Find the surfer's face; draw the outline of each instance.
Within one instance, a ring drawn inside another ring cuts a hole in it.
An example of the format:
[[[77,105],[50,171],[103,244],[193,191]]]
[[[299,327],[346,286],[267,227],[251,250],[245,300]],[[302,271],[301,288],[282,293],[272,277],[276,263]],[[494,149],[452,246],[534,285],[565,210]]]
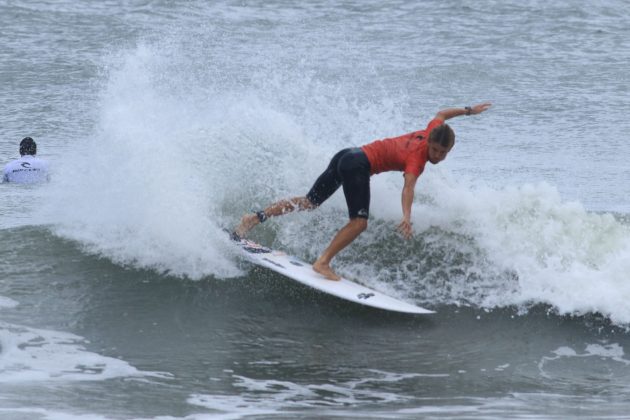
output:
[[[429,160],[432,164],[436,164],[440,162],[445,159],[448,153],[452,149],[452,145],[448,147],[443,146],[436,142],[431,142],[431,140],[428,144],[428,152]]]

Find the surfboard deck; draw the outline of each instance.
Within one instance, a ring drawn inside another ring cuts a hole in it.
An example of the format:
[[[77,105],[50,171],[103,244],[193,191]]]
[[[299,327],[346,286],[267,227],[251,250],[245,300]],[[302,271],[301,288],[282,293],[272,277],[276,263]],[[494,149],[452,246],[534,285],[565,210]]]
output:
[[[384,310],[412,314],[431,314],[435,312],[397,299],[347,279],[343,278],[339,281],[332,281],[325,278],[313,270],[311,264],[303,261],[296,257],[287,254],[281,251],[274,250],[247,239],[232,238],[239,248],[246,259],[255,264],[271,270],[312,288],[355,303]]]

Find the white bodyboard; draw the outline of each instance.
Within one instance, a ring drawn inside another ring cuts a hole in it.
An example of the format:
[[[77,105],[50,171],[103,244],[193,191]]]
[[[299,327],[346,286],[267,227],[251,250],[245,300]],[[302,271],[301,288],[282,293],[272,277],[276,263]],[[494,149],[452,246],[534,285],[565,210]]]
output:
[[[235,241],[246,259],[257,265],[267,268],[305,285],[340,298],[363,305],[390,311],[414,314],[431,314],[435,312],[394,298],[344,278],[339,281],[332,281],[315,272],[310,264],[280,251],[273,250],[246,239]]]

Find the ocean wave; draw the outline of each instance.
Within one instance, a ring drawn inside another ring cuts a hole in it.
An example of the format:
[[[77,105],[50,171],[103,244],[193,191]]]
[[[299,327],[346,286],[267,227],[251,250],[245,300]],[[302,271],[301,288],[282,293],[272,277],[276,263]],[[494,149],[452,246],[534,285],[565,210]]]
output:
[[[41,215],[57,235],[76,241],[84,251],[103,256],[121,264],[186,278],[227,278],[243,274],[235,253],[222,229],[236,224],[243,213],[287,196],[304,194],[334,151],[360,139],[372,139],[375,134],[361,124],[387,116],[392,126],[401,126],[401,103],[390,100],[349,101],[342,84],[314,82],[309,74],[288,80],[285,68],[274,79],[252,74],[249,85],[238,75],[203,86],[209,79],[193,80],[197,72],[190,70],[186,85],[178,75],[189,70],[189,57],[156,45],[142,44],[117,58],[102,94],[100,120],[93,137],[67,154],[57,173]],[[441,166],[427,169],[419,182],[412,218],[417,236],[410,242],[401,241],[393,231],[400,217],[400,175],[388,174],[373,178],[370,229],[334,262],[340,271],[371,286],[404,298],[432,305],[457,304],[487,308],[548,303],[562,314],[604,313],[617,323],[630,323],[630,311],[622,305],[630,296],[626,272],[630,272],[630,233],[627,222],[610,214],[589,212],[580,203],[563,201],[555,186],[543,182],[492,188],[457,178]],[[346,219],[343,197],[339,193],[314,213],[287,216],[260,229],[257,237],[309,260],[315,258]],[[320,114],[310,109],[291,105],[308,96]],[[219,76],[221,68],[210,67],[208,73]]]

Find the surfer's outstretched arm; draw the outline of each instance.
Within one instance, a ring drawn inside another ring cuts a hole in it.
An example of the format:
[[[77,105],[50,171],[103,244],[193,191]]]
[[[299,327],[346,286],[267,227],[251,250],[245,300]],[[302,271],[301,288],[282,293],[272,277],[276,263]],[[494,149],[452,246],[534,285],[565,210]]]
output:
[[[441,110],[436,114],[435,118],[445,120],[455,117],[465,115],[475,115],[485,111],[491,106],[491,102],[485,102],[470,107],[458,108],[449,108]]]

